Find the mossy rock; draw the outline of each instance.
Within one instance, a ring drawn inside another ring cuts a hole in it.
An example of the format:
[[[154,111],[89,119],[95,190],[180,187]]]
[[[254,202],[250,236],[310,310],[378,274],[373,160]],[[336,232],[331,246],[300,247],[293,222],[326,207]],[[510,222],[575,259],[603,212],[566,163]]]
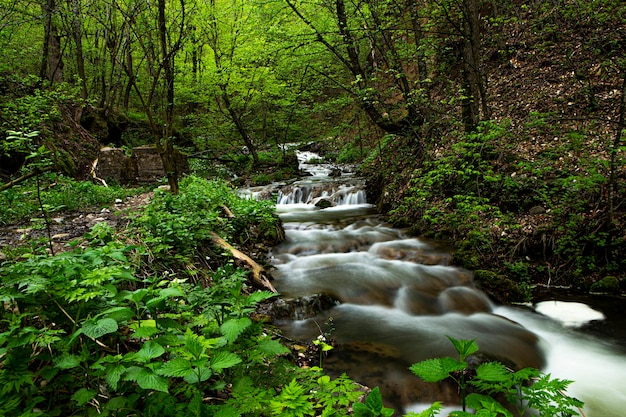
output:
[[[591,292],[606,293],[620,293],[620,281],[614,276],[606,276],[598,281],[591,285],[590,290]]]
[[[480,260],[475,251],[469,250],[460,249],[455,251],[453,255],[453,264],[454,264],[469,270],[476,270],[480,268],[481,264]]]
[[[519,285],[505,276],[489,270],[476,270],[474,274],[474,281],[479,289],[483,290],[486,293],[493,299],[504,304],[514,302],[521,302],[526,301],[525,293]]]

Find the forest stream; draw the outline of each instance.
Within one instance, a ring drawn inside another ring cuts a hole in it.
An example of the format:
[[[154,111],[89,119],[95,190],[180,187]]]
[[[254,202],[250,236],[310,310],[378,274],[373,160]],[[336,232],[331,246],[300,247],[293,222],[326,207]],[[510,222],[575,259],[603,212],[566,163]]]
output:
[[[450,265],[450,251],[440,243],[414,238],[382,222],[371,204],[367,203],[362,181],[345,172],[339,177],[331,176],[332,167],[306,163],[313,155],[300,153],[301,168],[312,175],[280,189],[276,209],[284,223],[287,240],[271,250],[274,284],[282,298],[301,306],[289,319],[278,323],[288,337],[308,343],[325,333],[338,345],[323,361],[322,366],[331,376],[346,373],[354,380],[370,387],[379,386],[387,404],[402,412],[422,410],[435,401],[459,401],[455,388],[444,384],[426,384],[410,373],[408,367],[413,363],[437,356],[457,356],[447,336],[459,339],[476,339],[483,357],[498,360],[513,368],[536,367],[556,378],[573,380],[568,393],[585,402],[584,412],[587,417],[621,417],[626,403],[626,339],[609,330],[624,323],[612,322],[612,316],[583,303],[550,298],[534,305],[515,307],[497,305],[473,285],[471,272]],[[312,303],[321,305],[319,314],[313,317],[307,309]],[[606,337],[598,337],[604,326]],[[616,311],[616,317],[623,321],[621,312]],[[586,331],[592,322],[594,331]]]

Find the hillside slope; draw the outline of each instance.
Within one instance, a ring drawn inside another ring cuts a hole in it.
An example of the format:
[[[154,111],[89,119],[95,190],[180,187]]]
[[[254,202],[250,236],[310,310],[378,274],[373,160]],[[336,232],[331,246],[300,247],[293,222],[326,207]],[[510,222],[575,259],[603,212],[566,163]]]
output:
[[[452,240],[457,248],[455,263],[473,270],[489,270],[494,273],[477,275],[496,298],[504,301],[527,298],[529,284],[558,284],[599,291],[619,291],[617,278],[624,275],[624,239],[626,235],[623,201],[626,179],[623,149],[618,135],[626,67],[626,19],[624,9],[616,1],[585,5],[563,2],[558,7],[518,5],[502,11],[498,18],[485,19],[483,37],[483,69],[492,116],[473,133],[463,133],[453,124],[432,130],[424,151],[403,138],[388,138],[387,145],[364,171],[370,180],[370,190],[382,212],[395,224],[408,227],[416,234]],[[503,280],[519,287],[514,291],[501,291]],[[608,276],[609,288],[595,283]]]

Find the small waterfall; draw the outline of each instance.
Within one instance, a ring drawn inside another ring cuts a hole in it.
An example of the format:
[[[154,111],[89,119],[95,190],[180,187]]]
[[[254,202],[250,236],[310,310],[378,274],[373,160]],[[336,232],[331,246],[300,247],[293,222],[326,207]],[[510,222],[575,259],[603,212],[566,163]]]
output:
[[[278,192],[277,205],[290,204],[317,204],[321,200],[327,201],[331,206],[346,205],[367,204],[366,192],[364,189],[364,184],[355,183],[350,185],[344,184],[338,184],[334,182],[303,182],[292,185],[281,187]]]

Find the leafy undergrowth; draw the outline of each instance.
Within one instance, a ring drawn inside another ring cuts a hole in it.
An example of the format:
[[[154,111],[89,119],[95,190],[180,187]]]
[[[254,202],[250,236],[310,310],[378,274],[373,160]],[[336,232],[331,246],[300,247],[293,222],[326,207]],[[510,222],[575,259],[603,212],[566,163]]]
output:
[[[588,290],[593,283],[608,275],[623,276],[626,271],[624,248],[625,226],[621,220],[624,214],[620,203],[626,195],[622,161],[611,187],[611,170],[607,161],[596,154],[579,155],[576,165],[556,165],[553,156],[565,150],[555,151],[531,161],[520,159],[509,150],[516,134],[509,121],[482,123],[476,132],[463,135],[447,148],[430,148],[417,165],[412,159],[393,156],[411,152],[399,138],[395,138],[392,147],[406,149],[406,153],[386,154],[383,170],[376,163],[377,173],[370,178],[385,178],[385,186],[379,190],[379,208],[397,226],[407,227],[413,233],[452,241],[456,246],[454,262],[469,269],[491,269],[525,286],[526,290],[534,283],[576,286]],[[396,177],[388,172],[400,172]],[[610,201],[610,187],[614,192]]]
[[[264,234],[281,229],[278,220],[268,204],[238,198],[235,192],[222,183],[191,177],[181,182],[181,195],[175,196],[161,191],[125,230],[115,230],[105,223],[98,223],[83,237],[72,242],[66,250],[55,255],[40,251],[3,263],[1,267],[0,298],[2,302],[0,331],[0,416],[115,415],[174,416],[305,415],[347,415],[353,402],[362,396],[361,388],[346,377],[330,379],[318,368],[297,368],[291,359],[291,352],[254,313],[257,304],[276,295],[267,291],[255,291],[250,286],[247,270],[236,266],[228,255],[218,252],[213,262],[198,263],[199,256],[206,255],[209,234],[214,232],[234,242],[250,238],[249,224],[255,226]]]
[[[319,367],[298,366],[299,353],[282,343],[283,339],[257,312],[258,304],[275,296],[273,292],[252,289],[248,270],[237,265],[234,259],[211,243],[213,234],[242,246],[265,238],[267,245],[280,241],[282,228],[271,203],[242,199],[224,182],[188,177],[181,181],[181,195],[157,191],[146,207],[136,207],[126,228],[115,229],[105,222],[96,223],[90,231],[54,255],[42,249],[24,253],[0,265],[0,399],[0,416],[213,416],[218,417],[259,416],[393,416],[394,410],[385,407],[379,390],[375,387],[364,400],[366,390],[345,375],[332,379]],[[312,356],[318,355],[320,363],[331,346],[321,337],[310,345]],[[438,403],[426,411],[407,415],[432,417],[439,409]],[[440,378],[455,377],[447,371]],[[496,405],[487,395],[482,399]]]
[[[99,210],[106,207],[111,207],[116,199],[125,199],[141,192],[142,188],[126,188],[118,186],[103,187],[87,181],[79,181],[60,174],[42,174],[39,179],[39,191],[38,193],[37,181],[33,179],[25,183],[0,192],[0,226],[5,226],[26,221],[43,223],[42,214],[42,209],[47,216],[55,217],[61,214],[91,207],[95,207]]]

